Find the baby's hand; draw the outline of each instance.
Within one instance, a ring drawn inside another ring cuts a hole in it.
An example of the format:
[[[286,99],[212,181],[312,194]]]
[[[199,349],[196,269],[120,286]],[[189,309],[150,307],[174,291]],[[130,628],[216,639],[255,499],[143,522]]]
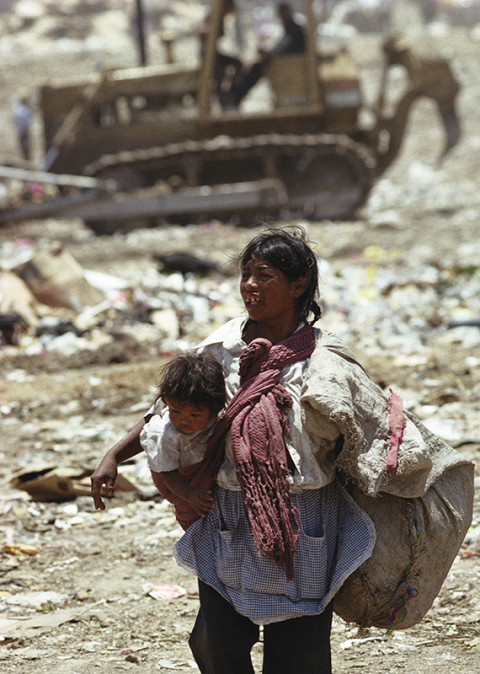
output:
[[[204,490],[195,488],[191,488],[188,500],[196,514],[202,517],[213,510],[214,505],[213,502],[213,497],[211,491]]]

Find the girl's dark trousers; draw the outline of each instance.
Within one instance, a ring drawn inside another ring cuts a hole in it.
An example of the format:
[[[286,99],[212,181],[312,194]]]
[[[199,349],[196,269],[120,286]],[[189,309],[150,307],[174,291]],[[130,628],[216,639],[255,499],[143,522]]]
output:
[[[247,618],[241,615],[215,590],[199,580],[200,609],[189,642],[193,655],[202,674],[254,674],[250,653],[253,646],[259,639],[259,627]],[[263,674],[331,674],[331,660],[330,637],[332,617],[332,603],[320,615],[304,616],[270,624],[264,626],[264,647]]]

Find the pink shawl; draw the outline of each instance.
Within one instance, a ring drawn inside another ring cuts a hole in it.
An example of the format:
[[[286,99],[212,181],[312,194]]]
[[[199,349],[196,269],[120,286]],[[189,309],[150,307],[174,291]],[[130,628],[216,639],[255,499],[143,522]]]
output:
[[[306,326],[278,344],[273,345],[266,339],[253,340],[240,358],[239,370],[241,386],[229,404],[209,440],[206,453],[202,461],[181,471],[192,486],[208,489],[213,488],[218,470],[223,460],[225,436],[230,428],[234,461],[255,544],[259,552],[279,565],[285,572],[288,579],[293,578],[295,553],[299,534],[298,513],[291,501],[289,489],[287,458],[284,435],[288,430],[285,413],[292,403],[291,397],[279,382],[282,367],[309,357],[315,348],[314,329],[310,326]],[[187,503],[169,492],[158,473],[152,473],[155,484],[164,497],[174,504],[177,519],[185,530],[198,518]]]

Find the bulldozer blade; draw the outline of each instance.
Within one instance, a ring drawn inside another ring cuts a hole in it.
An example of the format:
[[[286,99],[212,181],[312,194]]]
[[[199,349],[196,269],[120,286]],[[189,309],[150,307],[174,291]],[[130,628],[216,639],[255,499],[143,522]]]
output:
[[[33,169],[18,168],[9,166],[0,166],[0,179],[11,179],[29,182],[35,182],[43,184],[47,184],[56,185],[60,187],[74,187],[82,189],[94,189],[112,193],[118,188],[114,180],[102,180],[93,177],[51,173]]]
[[[260,210],[277,210],[286,204],[287,198],[283,182],[277,179],[266,179],[258,181],[218,185],[211,187],[186,188],[172,193],[161,193],[157,188],[141,190],[112,196],[86,191],[80,194],[57,198],[40,204],[32,204],[0,213],[0,223],[51,217],[62,218],[77,218],[99,222],[116,220],[122,222],[139,218],[154,218],[172,215],[192,216],[200,212],[208,212],[215,215],[239,211]]]

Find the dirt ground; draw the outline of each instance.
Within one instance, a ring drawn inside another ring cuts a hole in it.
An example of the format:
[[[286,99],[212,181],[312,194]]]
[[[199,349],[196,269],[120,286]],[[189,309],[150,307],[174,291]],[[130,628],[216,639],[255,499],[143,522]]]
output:
[[[0,670],[10,673],[183,672],[198,671],[186,643],[199,605],[195,578],[176,566],[171,549],[181,532],[169,509],[150,484],[143,459],[124,466],[123,474],[139,488],[132,492],[119,490],[104,512],[95,512],[88,494],[63,503],[38,501],[9,483],[13,473],[39,461],[55,466],[95,467],[102,455],[149,407],[159,366],[170,353],[151,341],[120,330],[121,337],[104,346],[67,353],[29,353],[27,349],[0,346],[1,389],[0,502]],[[459,307],[479,306],[477,296],[454,294],[466,266],[478,276],[480,207],[476,189],[480,175],[478,117],[480,86],[476,77],[479,47],[471,27],[455,27],[442,34],[422,32],[422,47],[448,52],[463,86],[459,104],[465,135],[440,169],[435,164],[441,137],[428,104],[420,104],[412,116],[402,155],[373,192],[364,210],[356,221],[304,223],[319,255],[334,269],[362,270],[369,263],[364,252],[373,246],[384,253],[377,267],[414,277],[426,263],[453,273],[449,287],[438,294],[437,320],[423,333],[427,351],[399,353],[382,333],[382,314],[372,319],[370,342],[362,332],[362,322],[346,338],[377,384],[390,386],[425,409],[431,406],[440,418],[457,417],[468,429],[454,445],[478,466],[480,461],[480,380],[478,328],[471,328],[473,339],[449,339],[439,329]],[[332,636],[334,672],[430,674],[479,672],[480,653],[480,563],[478,535],[480,508],[476,500],[471,531],[430,611],[418,626],[388,635],[382,629],[360,629],[335,617]],[[228,261],[258,229],[239,229],[216,222],[184,227],[171,226],[110,237],[96,237],[81,224],[48,220],[0,228],[0,244],[4,252],[13,241],[41,246],[59,240],[84,268],[129,279],[152,268],[152,250],[167,252],[181,247],[225,265],[225,273],[214,282],[231,284],[233,298],[236,278]],[[99,53],[57,57],[51,49],[38,61],[38,54],[18,50],[14,59],[2,52],[7,65],[1,75],[2,147],[12,154],[16,152],[7,114],[21,83],[32,85],[54,71],[66,75],[93,67]],[[367,88],[378,74],[378,35],[358,36],[351,45],[362,66]],[[180,586],[179,597],[167,599],[149,594],[156,585]],[[211,329],[207,324],[190,332],[186,323],[184,341],[194,343]],[[261,672],[261,646],[254,646],[255,671]],[[325,311],[326,327],[345,324]],[[413,305],[406,316],[417,315]]]

